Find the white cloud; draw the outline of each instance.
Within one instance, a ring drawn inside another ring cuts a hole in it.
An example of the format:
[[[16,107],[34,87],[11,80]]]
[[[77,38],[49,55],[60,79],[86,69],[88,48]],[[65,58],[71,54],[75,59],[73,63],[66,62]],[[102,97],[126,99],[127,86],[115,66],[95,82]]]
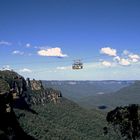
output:
[[[130,54],[128,57],[131,59],[140,59],[140,56],[136,54]]]
[[[22,68],[24,69],[20,69],[19,72],[27,73],[31,73],[33,71],[27,68]]]
[[[55,69],[60,70],[70,70],[71,68],[71,66],[64,66],[66,67],[62,66],[64,67],[58,67]]]
[[[121,58],[119,62],[120,65],[125,66],[129,66],[131,64],[129,60],[127,59]]]
[[[5,41],[1,40],[0,43],[0,45],[6,45],[7,46],[12,45],[12,43]]]
[[[12,70],[9,65],[4,65],[1,70],[10,70],[11,71]]]
[[[128,56],[131,62],[135,63],[140,61],[140,56],[136,54],[132,54],[128,55]]]
[[[103,61],[101,62],[103,66],[110,67],[112,66],[112,63],[107,61]]]
[[[67,57],[67,54],[63,54],[61,48],[56,47],[56,48],[42,49],[37,52],[39,54],[37,55],[44,56],[49,56],[62,57]]]
[[[113,49],[109,47],[104,47],[106,48],[101,48],[100,53],[105,54],[111,56],[117,56],[117,50],[115,49]]]
[[[131,52],[127,50],[125,50],[124,49],[123,54],[126,55],[130,62],[135,63],[135,62],[139,62],[140,60],[140,55],[136,54],[134,54]]]
[[[24,53],[24,52],[17,50],[13,51],[12,54],[14,54],[23,55]]]
[[[120,56],[117,56],[112,59],[117,62],[119,64],[123,66],[127,66],[131,64],[131,61],[130,60],[125,58],[121,58]]]
[[[110,64],[110,63],[107,62],[109,61],[104,61],[103,59],[102,64],[102,65],[107,66],[109,67],[113,65],[113,66],[115,65],[117,66],[118,64],[122,66],[128,66],[132,64],[138,62],[136,63],[140,62],[140,55],[136,54],[134,54],[131,52],[127,50],[124,50],[120,56],[116,54],[118,53],[117,52],[116,49],[112,49],[112,48],[107,47],[105,48],[101,48],[100,52],[103,54],[106,54],[110,56],[114,56],[113,59],[114,62]]]
[[[134,63],[139,62],[139,60],[137,59],[132,59],[131,61]]]
[[[118,56],[117,56],[113,58],[113,60],[118,62],[122,59]]]

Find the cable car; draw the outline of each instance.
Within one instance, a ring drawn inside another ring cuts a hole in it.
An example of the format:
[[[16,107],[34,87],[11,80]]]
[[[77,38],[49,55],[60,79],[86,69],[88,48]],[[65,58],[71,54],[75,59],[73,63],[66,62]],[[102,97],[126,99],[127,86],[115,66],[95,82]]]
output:
[[[72,66],[72,69],[75,70],[83,69],[83,62],[82,64],[81,60],[74,60],[74,62]]]

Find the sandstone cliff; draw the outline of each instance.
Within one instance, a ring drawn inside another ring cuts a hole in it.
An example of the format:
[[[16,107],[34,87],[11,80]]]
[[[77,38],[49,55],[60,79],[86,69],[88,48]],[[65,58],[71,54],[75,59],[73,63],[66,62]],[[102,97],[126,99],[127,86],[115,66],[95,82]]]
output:
[[[41,104],[43,105],[47,103],[48,102],[59,103],[62,96],[60,91],[55,90],[51,88],[45,89],[43,86],[41,81],[39,80],[40,81],[34,80],[36,79],[30,80],[28,77],[25,81],[24,77],[23,77],[17,73],[13,71],[9,71],[7,70],[5,71],[0,71],[0,94],[4,94],[7,93],[11,94],[13,98],[15,103],[20,101],[21,103],[21,99],[28,103],[29,104]]]

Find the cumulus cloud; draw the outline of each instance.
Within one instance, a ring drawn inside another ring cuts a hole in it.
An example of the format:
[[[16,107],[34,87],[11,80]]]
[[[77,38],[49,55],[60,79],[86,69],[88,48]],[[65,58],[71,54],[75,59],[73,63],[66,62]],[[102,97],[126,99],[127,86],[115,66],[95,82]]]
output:
[[[12,70],[10,66],[8,65],[4,65],[1,70],[10,70],[11,71]]]
[[[112,63],[107,61],[103,61],[101,62],[103,66],[110,67],[112,66]]]
[[[120,65],[125,66],[129,66],[131,64],[129,60],[124,58],[121,58],[119,62]]]
[[[61,48],[55,47],[57,48],[54,48],[42,49],[37,52],[39,54],[37,55],[44,56],[48,56],[61,57],[67,57],[67,54],[63,54]]]
[[[24,52],[17,50],[13,51],[12,54],[14,54],[23,55],[24,53]]]
[[[117,62],[119,64],[123,66],[127,66],[131,64],[130,60],[125,58],[121,58],[120,56],[117,56],[112,59]]]
[[[140,59],[140,55],[136,54],[133,53],[127,50],[124,50],[123,53],[124,56],[125,54],[127,58],[130,59],[131,62],[138,62]]]
[[[12,45],[12,43],[5,41],[1,40],[0,43],[0,45],[4,45],[7,46]]]
[[[113,56],[113,61],[117,63],[115,64],[118,64],[122,66],[128,66],[134,63],[139,62],[140,62],[140,55],[136,54],[134,54],[131,52],[127,50],[124,50],[120,56],[116,54],[118,53],[117,52],[116,49],[112,49],[112,48],[107,47],[105,48],[101,48],[100,52],[103,54],[106,54],[110,56]],[[102,65],[106,66],[110,66],[112,64],[108,63],[108,61],[102,61]],[[116,63],[111,63],[114,64]]]
[[[105,54],[111,56],[117,56],[117,50],[109,47],[103,47],[105,48],[101,48],[100,53]]]
[[[118,62],[122,59],[118,56],[117,56],[113,58],[113,60]]]
[[[70,70],[71,68],[71,66],[66,66],[64,67],[63,65],[62,67],[58,67],[55,69],[60,70]]]
[[[131,54],[130,53],[129,58],[134,59],[140,59],[140,56],[136,54]]]
[[[130,61],[135,62],[136,62],[140,61],[140,56],[136,54],[132,54],[128,55],[128,56],[130,60]]]
[[[33,71],[27,68],[22,68],[24,69],[20,69],[19,72],[26,73],[31,73]]]
[[[131,61],[134,63],[139,62],[139,60],[137,59],[132,59]]]
[[[140,55],[136,54],[134,54],[131,52],[127,50],[124,50],[123,53],[129,60],[129,61],[133,63],[138,62],[140,61]]]

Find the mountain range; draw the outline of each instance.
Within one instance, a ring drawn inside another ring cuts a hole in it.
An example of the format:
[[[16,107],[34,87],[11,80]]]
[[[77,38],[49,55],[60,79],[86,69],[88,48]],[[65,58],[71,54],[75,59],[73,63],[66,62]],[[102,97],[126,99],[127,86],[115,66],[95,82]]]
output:
[[[111,80],[108,80],[104,81],[43,81],[44,88],[45,87],[52,87],[55,89],[61,90],[62,94],[69,99],[74,101],[80,105],[81,106],[89,109],[98,108],[113,108],[117,106],[124,105],[132,103],[138,103],[139,99],[136,95],[136,90],[140,90],[140,88],[138,84],[140,82],[136,81],[136,82],[132,80],[130,81],[119,81]],[[134,97],[133,95],[134,93]]]

